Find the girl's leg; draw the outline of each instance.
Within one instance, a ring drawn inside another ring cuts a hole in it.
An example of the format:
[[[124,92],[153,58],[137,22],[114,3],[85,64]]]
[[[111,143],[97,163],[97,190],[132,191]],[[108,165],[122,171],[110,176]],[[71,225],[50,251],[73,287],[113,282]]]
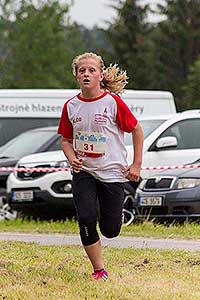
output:
[[[119,182],[111,183],[98,182],[98,194],[100,210],[100,214],[99,225],[101,232],[104,236],[108,238],[112,238],[117,236],[119,235],[122,223],[122,214],[124,198],[124,184]]]
[[[98,215],[97,208],[97,183],[95,178],[88,173],[83,171],[78,172],[80,173],[74,173],[73,178],[73,189],[74,201],[77,213],[80,231],[81,240],[85,250],[93,266],[94,270],[103,269],[103,260],[101,252],[101,244],[98,233],[96,228]]]
[[[91,245],[85,246],[84,247],[85,250],[93,266],[94,271],[100,270],[104,269],[104,264],[101,251],[101,242],[99,239],[97,242]]]

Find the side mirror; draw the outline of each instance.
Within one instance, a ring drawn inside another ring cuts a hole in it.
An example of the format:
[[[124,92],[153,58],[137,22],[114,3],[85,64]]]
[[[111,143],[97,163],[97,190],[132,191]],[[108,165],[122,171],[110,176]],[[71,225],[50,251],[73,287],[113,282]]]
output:
[[[156,148],[160,150],[160,149],[167,148],[176,147],[178,143],[177,138],[174,136],[165,136],[167,137],[163,137],[159,139],[158,140],[156,144]]]

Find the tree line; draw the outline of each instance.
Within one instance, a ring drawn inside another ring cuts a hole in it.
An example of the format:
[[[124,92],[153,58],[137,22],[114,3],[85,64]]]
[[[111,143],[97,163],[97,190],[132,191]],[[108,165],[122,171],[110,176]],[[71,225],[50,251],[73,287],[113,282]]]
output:
[[[151,11],[150,5],[141,5],[139,0],[110,0],[110,4],[116,11],[116,17],[109,22],[106,30],[96,26],[91,29],[72,21],[69,16],[71,4],[64,4],[56,0],[42,0],[38,1],[28,0],[1,0],[0,7],[0,88],[78,88],[71,72],[71,63],[74,56],[86,51],[94,51],[103,57],[107,65],[117,63],[122,69],[126,70],[129,78],[128,88],[135,89],[170,90],[174,94],[178,110],[199,108],[200,88],[200,0],[165,0],[163,5],[157,5],[156,13],[162,15],[162,20],[156,23],[150,23],[148,16]]]

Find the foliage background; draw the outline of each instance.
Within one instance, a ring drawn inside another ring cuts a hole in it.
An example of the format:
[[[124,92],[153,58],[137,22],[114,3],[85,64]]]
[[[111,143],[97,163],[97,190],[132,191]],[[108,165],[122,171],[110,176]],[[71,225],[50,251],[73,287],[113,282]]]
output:
[[[165,0],[163,5],[158,5],[155,12],[163,16],[162,21],[155,24],[148,23],[148,14],[151,8],[147,5],[142,6],[139,0],[110,0],[110,4],[117,13],[116,18],[109,24],[107,30],[97,27],[87,28],[70,20],[69,12],[73,2],[61,4],[58,0],[43,0],[39,1],[27,0],[0,0],[0,88],[76,88],[77,86],[71,71],[71,63],[74,56],[86,51],[93,51],[103,56],[106,66],[116,63],[123,69],[127,70],[129,81],[127,88],[138,89],[163,90],[169,90],[174,94],[178,111],[199,108],[200,82],[200,0]]]

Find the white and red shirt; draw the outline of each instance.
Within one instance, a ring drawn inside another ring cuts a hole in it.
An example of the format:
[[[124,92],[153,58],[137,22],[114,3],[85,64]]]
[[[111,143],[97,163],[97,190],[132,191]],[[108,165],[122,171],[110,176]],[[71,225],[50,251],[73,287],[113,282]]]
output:
[[[127,152],[124,143],[124,132],[132,133],[138,122],[128,107],[121,98],[116,95],[105,91],[102,95],[96,98],[87,99],[77,95],[67,101],[64,105],[59,125],[58,132],[60,134],[67,139],[73,140],[73,146],[74,150],[77,154],[77,157],[83,160],[83,169],[98,179],[105,182],[123,182],[127,181],[122,171],[127,165]]]

